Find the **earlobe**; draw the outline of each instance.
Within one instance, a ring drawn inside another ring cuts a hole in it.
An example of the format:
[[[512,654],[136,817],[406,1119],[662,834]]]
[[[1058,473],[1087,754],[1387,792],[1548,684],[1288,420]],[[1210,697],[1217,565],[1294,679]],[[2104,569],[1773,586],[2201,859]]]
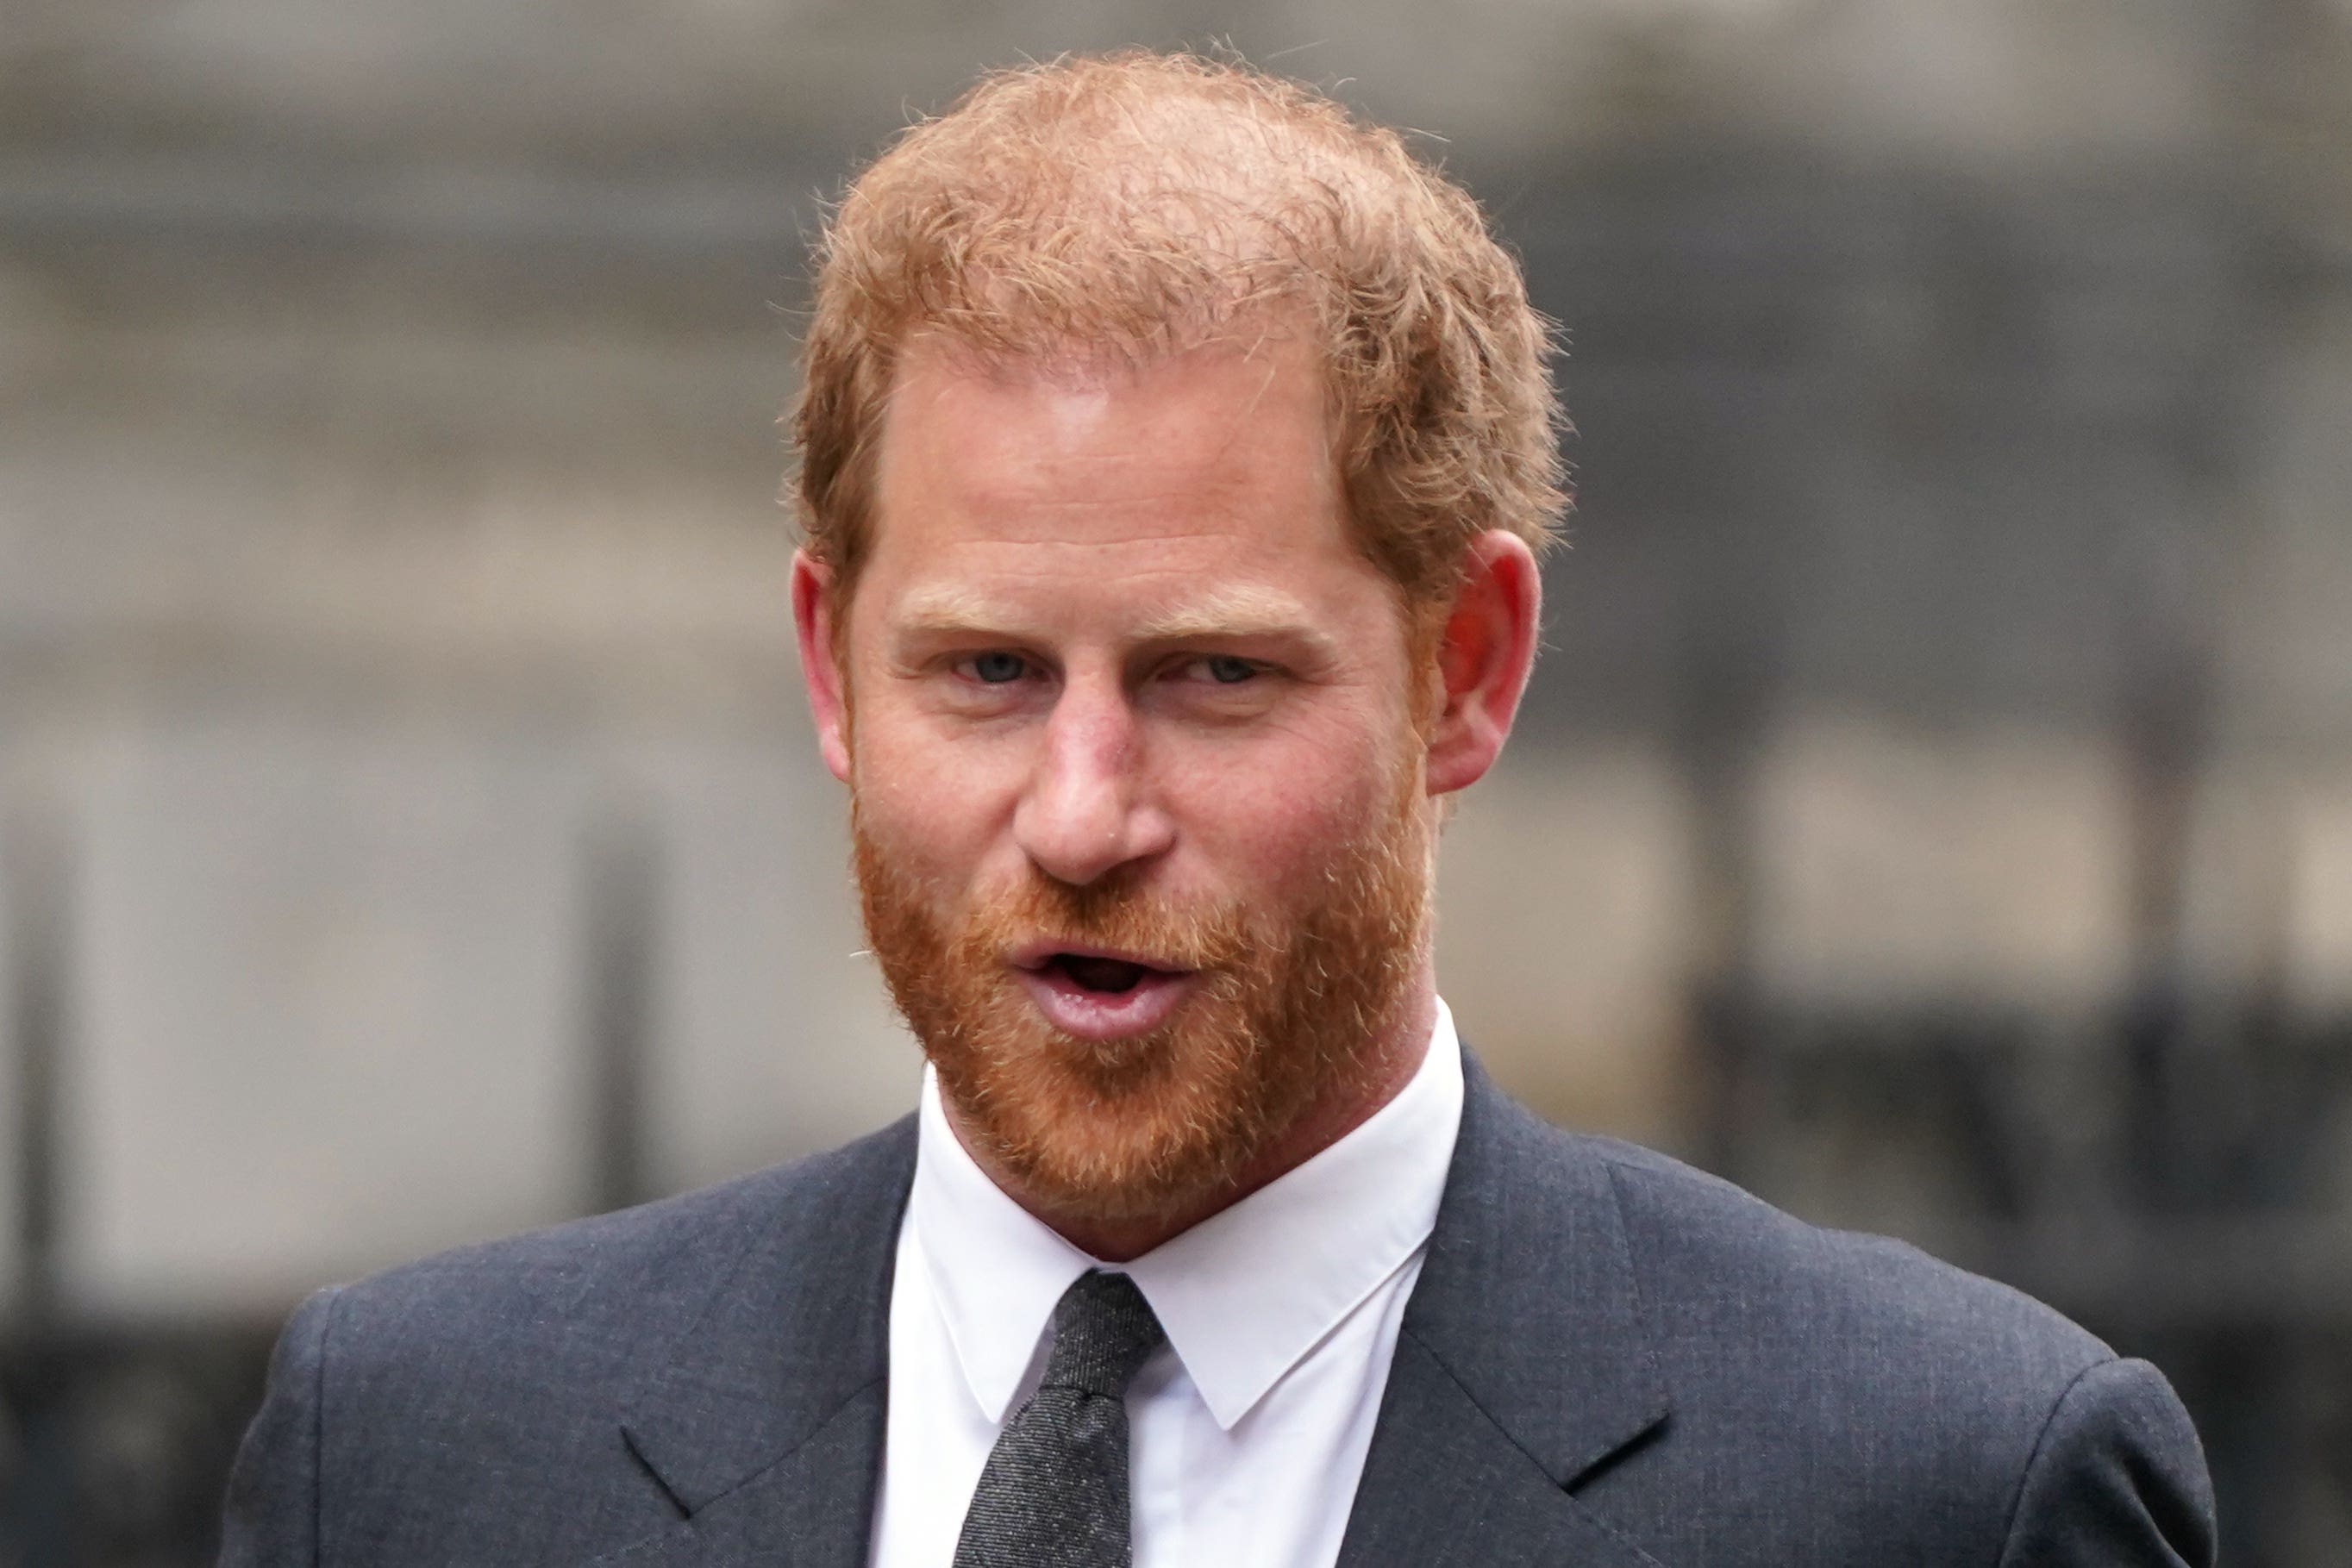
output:
[[[803,675],[822,757],[834,776],[846,784],[850,778],[845,676],[839,661],[840,642],[835,618],[839,608],[834,593],[835,579],[832,570],[800,549],[793,559],[791,597]]]
[[[1462,583],[1441,631],[1437,654],[1443,705],[1430,734],[1425,770],[1428,793],[1441,796],[1466,788],[1490,770],[1508,737],[1533,662],[1540,617],[1540,579],[1531,549],[1517,535],[1493,529],[1474,539],[1466,554]]]

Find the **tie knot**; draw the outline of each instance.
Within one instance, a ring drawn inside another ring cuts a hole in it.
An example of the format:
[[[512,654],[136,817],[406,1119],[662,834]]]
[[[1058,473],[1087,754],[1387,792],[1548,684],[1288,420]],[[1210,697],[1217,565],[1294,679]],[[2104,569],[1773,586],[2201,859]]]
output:
[[[1131,1278],[1122,1274],[1090,1270],[1066,1289],[1054,1313],[1055,1341],[1041,1386],[1077,1388],[1100,1396],[1121,1397],[1141,1365],[1166,1337],[1160,1323]]]

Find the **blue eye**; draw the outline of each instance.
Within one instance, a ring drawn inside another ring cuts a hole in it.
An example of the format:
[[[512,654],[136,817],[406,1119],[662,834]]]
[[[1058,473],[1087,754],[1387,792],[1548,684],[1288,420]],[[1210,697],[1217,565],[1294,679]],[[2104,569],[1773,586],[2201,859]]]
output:
[[[1018,655],[1003,652],[987,652],[973,656],[969,663],[972,677],[984,684],[1006,684],[1019,679],[1025,670],[1024,661]]]
[[[1257,666],[1247,660],[1229,655],[1212,655],[1203,662],[1212,679],[1219,684],[1233,685],[1247,681],[1258,673]]]

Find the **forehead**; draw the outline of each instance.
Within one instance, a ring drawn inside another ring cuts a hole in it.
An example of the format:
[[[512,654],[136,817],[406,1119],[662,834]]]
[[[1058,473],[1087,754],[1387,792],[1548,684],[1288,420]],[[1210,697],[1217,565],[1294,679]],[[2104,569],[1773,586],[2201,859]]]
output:
[[[860,590],[974,576],[1059,578],[1058,588],[1230,586],[1235,577],[1372,570],[1352,544],[1332,446],[1324,382],[1313,352],[1296,339],[1271,338],[1247,347],[1215,345],[1139,364],[1066,361],[988,364],[937,343],[917,343],[903,361],[877,452],[873,537]]]

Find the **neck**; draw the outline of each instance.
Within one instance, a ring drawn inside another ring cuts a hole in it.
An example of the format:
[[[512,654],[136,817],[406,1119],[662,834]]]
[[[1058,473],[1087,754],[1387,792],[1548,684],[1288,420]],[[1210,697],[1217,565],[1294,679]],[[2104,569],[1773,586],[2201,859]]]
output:
[[[1418,1071],[1435,1028],[1436,1004],[1433,977],[1425,967],[1407,991],[1371,1057],[1375,1069],[1356,1082],[1333,1087],[1312,1101],[1297,1119],[1225,1183],[1184,1204],[1145,1215],[1104,1218],[1045,1200],[992,1158],[967,1131],[953,1102],[941,1098],[947,1119],[960,1144],[993,1183],[1029,1213],[1090,1257],[1113,1264],[1130,1261],[1244,1199],[1346,1136],[1396,1097]]]

